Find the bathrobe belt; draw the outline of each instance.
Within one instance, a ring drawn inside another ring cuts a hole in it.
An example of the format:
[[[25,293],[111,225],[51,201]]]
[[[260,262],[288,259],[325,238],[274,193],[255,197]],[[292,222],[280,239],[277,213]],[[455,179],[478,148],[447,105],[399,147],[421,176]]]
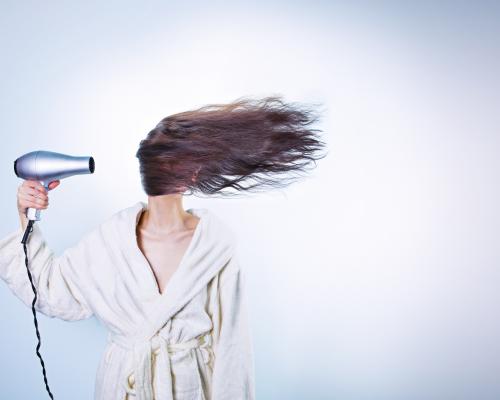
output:
[[[125,376],[126,380],[122,382],[127,393],[136,395],[136,400],[153,400],[152,357],[157,357],[156,364],[156,371],[160,371],[161,378],[157,380],[158,383],[155,400],[174,400],[173,392],[170,353],[198,348],[203,348],[207,350],[212,346],[212,338],[210,333],[206,333],[188,341],[176,343],[168,343],[161,330],[149,340],[135,341],[127,337],[120,335],[109,335],[110,340],[128,350],[133,351],[133,370]],[[209,362],[210,353],[203,351],[203,356],[205,363]],[[197,370],[200,392],[203,392],[201,378],[198,370]]]

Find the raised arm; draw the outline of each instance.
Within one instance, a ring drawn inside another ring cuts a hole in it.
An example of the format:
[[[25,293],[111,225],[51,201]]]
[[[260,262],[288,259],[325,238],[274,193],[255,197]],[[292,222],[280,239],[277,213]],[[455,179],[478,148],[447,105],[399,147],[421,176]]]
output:
[[[79,271],[88,253],[87,249],[86,238],[82,239],[78,244],[64,251],[61,256],[56,257],[47,244],[38,223],[35,223],[27,243],[28,263],[37,295],[36,310],[48,316],[70,321],[85,319],[93,315],[93,312],[85,299],[79,286]],[[36,191],[45,188],[35,181],[25,181],[18,191],[18,207],[21,224],[19,228],[0,240],[0,277],[14,294],[25,304],[31,308],[34,296],[26,269],[23,246],[21,242],[27,222],[24,212],[27,207],[48,208],[48,199],[46,193]],[[52,183],[49,188],[53,188],[57,186]],[[43,201],[36,202],[36,196]]]

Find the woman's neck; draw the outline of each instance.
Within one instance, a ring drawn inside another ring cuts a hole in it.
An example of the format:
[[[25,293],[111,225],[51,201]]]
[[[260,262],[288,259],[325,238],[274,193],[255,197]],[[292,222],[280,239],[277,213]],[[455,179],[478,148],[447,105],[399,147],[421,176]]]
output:
[[[139,228],[144,232],[153,235],[166,235],[173,232],[182,231],[186,229],[187,222],[191,216],[183,209],[182,200],[182,194],[169,194],[171,195],[152,196],[148,196],[148,204],[141,216],[139,223]]]

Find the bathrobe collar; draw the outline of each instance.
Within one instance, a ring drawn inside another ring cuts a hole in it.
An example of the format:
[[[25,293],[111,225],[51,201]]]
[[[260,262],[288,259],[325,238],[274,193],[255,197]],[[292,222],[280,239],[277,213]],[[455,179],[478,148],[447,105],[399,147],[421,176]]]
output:
[[[152,383],[151,354],[153,350],[153,342],[159,343],[160,353],[159,367],[164,378],[160,383],[158,389],[158,400],[173,400],[173,391],[169,357],[167,349],[169,345],[185,346],[189,343],[171,343],[170,336],[171,318],[206,286],[228,263],[234,251],[233,233],[224,222],[206,208],[189,208],[188,212],[200,218],[190,243],[178,267],[170,279],[162,295],[160,294],[150,266],[138,246],[136,234],[136,227],[141,213],[147,206],[144,202],[140,201],[116,214],[119,232],[124,232],[126,236],[122,242],[122,250],[132,262],[136,263],[139,269],[138,274],[150,274],[148,287],[154,294],[151,312],[145,318],[144,323],[137,327],[135,332],[127,336],[110,334],[108,339],[130,350],[133,360],[136,396],[137,400],[152,400]],[[122,382],[126,382],[125,376]]]
[[[210,280],[224,267],[229,260],[234,249],[234,243],[232,233],[222,220],[206,208],[190,208],[185,211],[200,218],[190,243],[184,254],[180,263],[168,282],[163,294],[160,294],[150,265],[138,246],[136,232],[136,227],[141,214],[147,207],[146,203],[139,201],[135,205],[124,210],[121,222],[129,226],[123,231],[128,232],[127,239],[124,243],[125,249],[132,259],[137,261],[138,268],[142,268],[140,272],[150,276],[151,294],[153,298],[153,309],[150,316],[143,326],[138,329],[136,333],[137,339],[144,339],[152,337],[158,330],[162,328],[169,319],[207,285]]]

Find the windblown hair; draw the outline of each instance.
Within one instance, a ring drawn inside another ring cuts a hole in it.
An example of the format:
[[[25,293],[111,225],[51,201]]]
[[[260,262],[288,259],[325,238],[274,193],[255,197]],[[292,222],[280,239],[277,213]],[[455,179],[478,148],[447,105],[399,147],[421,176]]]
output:
[[[310,163],[327,156],[317,153],[327,145],[320,141],[317,135],[318,129],[311,129],[311,125],[319,120],[320,116],[312,109],[305,106],[284,103],[280,96],[270,96],[257,100],[241,97],[228,104],[212,104],[190,111],[174,114],[162,119],[141,143],[135,157],[139,158],[142,187],[149,196],[183,193],[192,194],[198,192],[206,194],[236,195],[245,191],[263,191],[269,188],[282,188],[297,179]],[[242,185],[247,181],[251,181],[248,186]],[[225,188],[238,191],[233,193]],[[289,175],[298,172],[299,176]]]

